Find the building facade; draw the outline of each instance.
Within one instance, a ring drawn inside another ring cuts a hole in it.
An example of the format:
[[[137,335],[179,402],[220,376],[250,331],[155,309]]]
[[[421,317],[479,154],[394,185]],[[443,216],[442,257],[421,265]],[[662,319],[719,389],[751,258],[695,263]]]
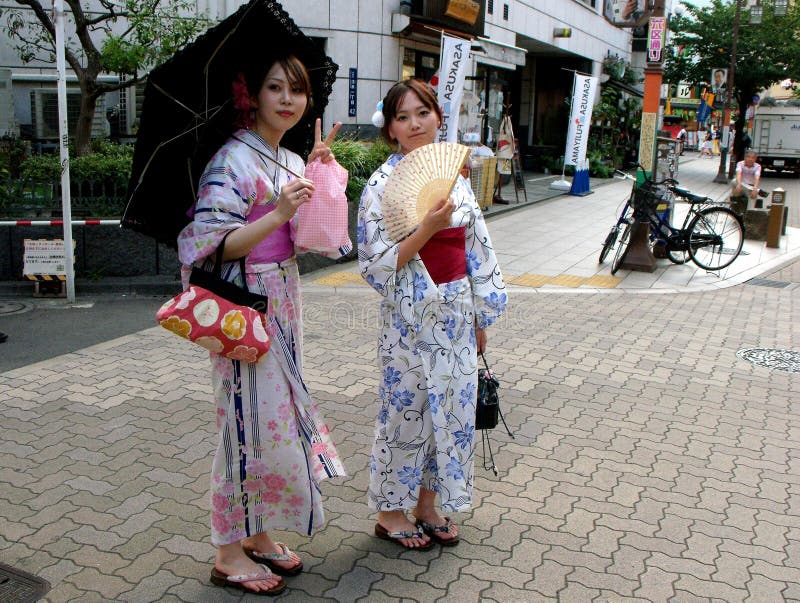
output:
[[[327,124],[342,121],[347,131],[368,139],[377,133],[369,121],[377,103],[395,81],[407,77],[431,78],[438,68],[440,31],[473,39],[460,129],[480,131],[483,137],[492,140],[504,110],[511,116],[521,146],[559,146],[565,138],[568,115],[565,99],[571,96],[573,71],[600,75],[604,58],[611,56],[631,62],[632,29],[615,27],[610,18],[621,10],[619,0],[443,0],[283,0],[282,5],[306,35],[324,40],[325,51],[341,66],[325,117]],[[0,127],[40,141],[55,140],[55,72],[53,64],[22,64],[6,38],[0,48],[0,92],[7,86],[12,94],[0,95]],[[135,133],[137,111],[141,103],[141,87],[108,95],[97,108],[94,135],[128,136]],[[197,14],[219,21],[236,11],[245,2],[237,0],[197,0]],[[72,75],[69,87],[71,100],[78,89]],[[105,78],[116,80],[115,74],[106,74]]]

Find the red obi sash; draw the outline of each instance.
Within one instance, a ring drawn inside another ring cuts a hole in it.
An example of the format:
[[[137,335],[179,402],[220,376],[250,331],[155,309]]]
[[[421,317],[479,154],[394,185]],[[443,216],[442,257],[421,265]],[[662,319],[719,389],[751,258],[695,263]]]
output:
[[[419,254],[432,279],[437,285],[458,280],[467,275],[466,268],[465,237],[466,226],[442,229],[434,234],[423,247],[419,250]]]

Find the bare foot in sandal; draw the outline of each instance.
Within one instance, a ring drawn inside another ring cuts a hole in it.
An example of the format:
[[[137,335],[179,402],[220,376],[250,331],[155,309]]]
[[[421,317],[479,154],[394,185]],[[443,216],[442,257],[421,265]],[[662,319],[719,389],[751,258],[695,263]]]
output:
[[[283,543],[274,542],[266,533],[262,532],[254,536],[243,539],[241,543],[246,555],[257,563],[266,565],[275,573],[282,576],[294,576],[300,573],[303,568],[302,560]]]
[[[420,529],[434,541],[443,546],[455,546],[460,540],[457,526],[452,522],[450,517],[444,517],[435,511],[426,513],[424,516],[415,510],[413,513],[416,519],[416,525]]]
[[[247,557],[243,550],[240,541],[226,545],[218,546],[212,577],[212,583],[222,586],[231,586],[256,593],[276,594],[285,588],[285,583],[281,577],[273,574]],[[254,576],[256,579],[241,579]]]
[[[424,550],[428,549],[432,546],[432,542],[430,538],[419,530],[407,517],[403,511],[383,511],[378,513],[378,519],[375,530],[375,534],[382,539],[394,541],[406,548]],[[405,533],[406,537],[399,535]]]

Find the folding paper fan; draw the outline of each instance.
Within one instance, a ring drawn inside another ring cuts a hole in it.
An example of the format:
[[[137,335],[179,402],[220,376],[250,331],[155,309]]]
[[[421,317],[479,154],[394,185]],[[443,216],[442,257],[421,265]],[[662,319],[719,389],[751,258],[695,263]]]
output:
[[[432,206],[441,199],[449,196],[457,180],[459,174],[469,154],[469,147],[455,143],[431,143],[418,148],[410,152],[395,166],[386,183],[382,201],[384,223],[393,240],[399,241],[409,234],[424,217]]]

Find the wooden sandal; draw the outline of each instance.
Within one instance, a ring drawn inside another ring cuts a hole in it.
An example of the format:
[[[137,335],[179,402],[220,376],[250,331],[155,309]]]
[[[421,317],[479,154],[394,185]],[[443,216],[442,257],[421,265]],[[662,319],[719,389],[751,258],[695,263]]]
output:
[[[396,543],[406,549],[411,550],[421,550],[419,551],[429,550],[434,544],[432,540],[428,540],[428,542],[416,547],[408,546],[399,541],[402,539],[419,538],[425,537],[421,529],[414,532],[399,531],[389,532],[385,527],[378,523],[375,524],[375,535],[379,538]]]
[[[276,543],[281,549],[281,553],[273,552],[265,553],[255,550],[247,549],[243,549],[246,555],[252,560],[259,564],[265,564],[273,573],[281,576],[290,577],[295,576],[302,572],[303,568],[303,564],[302,560],[292,567],[286,568],[274,562],[281,561],[291,561],[291,552],[287,546],[283,543]]]
[[[275,596],[281,593],[286,587],[286,582],[282,579],[273,587],[269,589],[257,591],[250,589],[245,586],[246,583],[270,579],[274,574],[264,565],[259,563],[259,569],[258,573],[237,575],[226,575],[214,567],[211,572],[210,580],[212,584],[222,587],[230,587],[253,595],[262,596]]]

